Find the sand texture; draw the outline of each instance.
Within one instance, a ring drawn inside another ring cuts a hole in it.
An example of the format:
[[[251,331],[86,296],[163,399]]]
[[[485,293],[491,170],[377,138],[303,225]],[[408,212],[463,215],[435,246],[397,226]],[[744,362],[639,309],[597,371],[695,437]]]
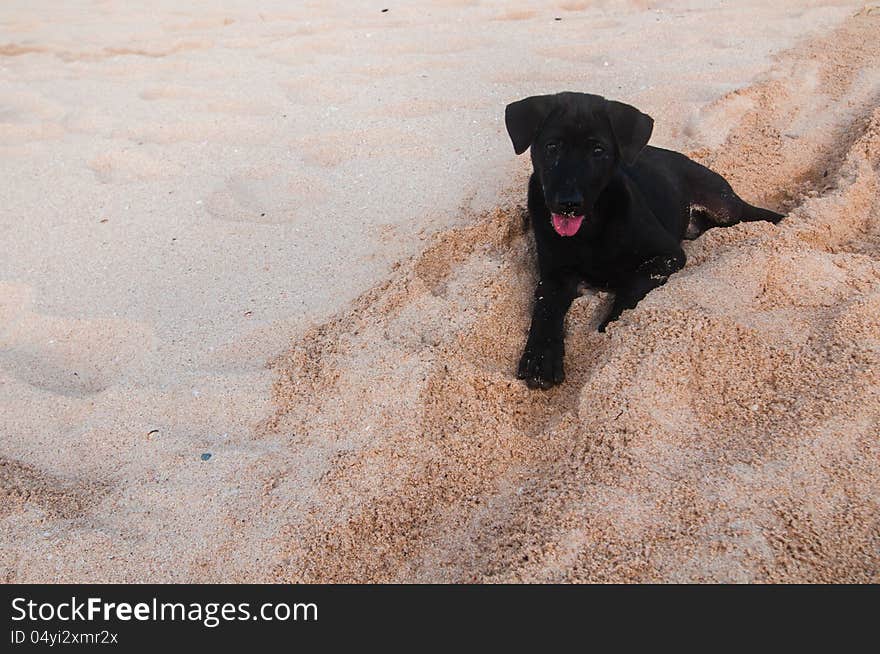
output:
[[[826,40],[790,52],[767,81],[721,99],[708,109],[712,115],[747,97],[750,105],[721,147],[700,156],[756,200],[792,211],[782,227],[754,223],[711,232],[688,247],[691,264],[602,336],[594,331],[606,302],[592,295],[579,299],[567,322],[567,383],[548,393],[530,391],[511,377],[528,321],[534,250],[519,209],[502,208],[472,226],[440,234],[424,253],[403,266],[387,284],[362,297],[353,310],[309,333],[277,362],[279,419],[271,425],[292,434],[291,448],[319,439],[332,455],[306,520],[287,528],[289,558],[277,567],[279,578],[296,581],[877,581],[880,562],[880,146],[879,84],[879,17],[855,19]],[[805,71],[804,56],[815,50],[825,55]],[[865,86],[852,84],[859,76],[874,77]]]
[[[701,3],[561,3],[472,3],[435,0],[425,16],[410,8],[359,18],[351,7],[277,5],[261,19],[244,5],[228,14],[162,6],[144,15],[115,12],[106,1],[92,23],[73,21],[63,38],[25,8],[0,10],[0,149],[9,197],[0,220],[7,242],[0,264],[0,578],[6,581],[563,582],[878,582],[880,570],[880,8],[841,2],[746,3],[738,10]],[[548,392],[530,391],[513,374],[526,336],[534,276],[534,247],[523,208],[528,161],[515,158],[500,121],[505,101],[562,88],[594,91],[635,103],[658,120],[654,143],[686,152],[726,176],[745,199],[789,214],[778,227],[760,222],[713,230],[687,245],[688,265],[602,334],[595,332],[610,297],[589,292],[575,302],[566,321],[566,383]],[[658,44],[655,56],[637,59],[626,53],[645,40]],[[572,41],[538,38],[559,27]],[[593,38],[575,38],[584,23],[594,27]],[[418,98],[411,89],[430,76]]]

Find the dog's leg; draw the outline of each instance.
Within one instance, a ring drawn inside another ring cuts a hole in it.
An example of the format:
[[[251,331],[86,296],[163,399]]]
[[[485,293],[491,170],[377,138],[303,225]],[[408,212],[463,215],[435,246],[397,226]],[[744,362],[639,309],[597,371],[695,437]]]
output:
[[[715,196],[707,196],[701,199],[700,203],[692,206],[692,212],[706,216],[709,224],[705,227],[722,226],[730,226],[740,222],[763,221],[777,223],[785,217],[781,214],[749,204],[743,200],[728,187],[728,190]]]
[[[742,200],[740,200],[742,204],[741,215],[740,220],[744,222],[751,221],[766,221],[775,224],[781,221],[785,216],[776,212],[749,204]]]
[[[625,282],[615,289],[615,296],[612,308],[608,316],[598,327],[598,331],[604,332],[608,324],[618,319],[624,310],[633,308],[653,289],[666,283],[670,275],[684,266],[686,258],[683,252],[673,254],[656,256],[643,263]]]
[[[517,377],[525,380],[529,387],[545,389],[564,381],[564,317],[572,302],[577,296],[577,280],[573,278],[560,279],[552,277],[542,280],[536,285],[531,325],[528,340],[519,363]]]
[[[767,221],[776,224],[785,217],[781,214],[751,205],[738,196],[727,181],[721,176],[705,167],[699,166],[696,174],[692,175],[693,197],[690,209],[691,218],[686,237],[691,240],[707,229],[718,226],[731,226],[740,222]]]

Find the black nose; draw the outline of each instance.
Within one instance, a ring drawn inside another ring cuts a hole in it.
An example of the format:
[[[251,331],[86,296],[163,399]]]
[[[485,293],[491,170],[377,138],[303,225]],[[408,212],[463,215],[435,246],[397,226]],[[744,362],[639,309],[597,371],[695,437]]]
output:
[[[567,195],[562,195],[557,198],[557,205],[563,213],[574,213],[582,208],[583,204],[583,197],[579,194],[565,194]]]

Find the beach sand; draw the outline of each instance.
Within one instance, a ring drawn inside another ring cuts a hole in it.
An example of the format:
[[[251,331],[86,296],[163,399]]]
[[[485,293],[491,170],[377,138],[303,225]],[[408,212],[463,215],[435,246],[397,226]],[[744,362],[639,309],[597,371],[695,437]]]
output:
[[[8,582],[63,581],[428,581],[877,582],[880,569],[880,6],[846,2],[715,3],[627,2],[434,2],[398,6],[363,3],[232,3],[222,11],[184,2],[163,2],[135,11],[122,2],[6,3],[0,11],[0,234],[0,578]],[[726,176],[745,199],[790,214],[779,226],[755,223],[711,231],[686,246],[688,265],[601,335],[595,330],[609,297],[589,292],[574,303],[567,321],[566,383],[548,392],[530,391],[513,376],[528,325],[535,256],[523,209],[528,157],[515,158],[503,127],[503,105],[528,95],[559,90],[585,90],[632,103],[656,118],[654,144],[684,151]]]

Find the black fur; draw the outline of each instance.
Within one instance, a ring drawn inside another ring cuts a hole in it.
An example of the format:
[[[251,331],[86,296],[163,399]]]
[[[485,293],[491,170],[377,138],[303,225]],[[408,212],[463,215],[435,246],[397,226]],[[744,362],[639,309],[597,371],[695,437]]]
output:
[[[594,95],[569,92],[528,98],[508,105],[505,116],[508,132],[518,155],[530,147],[534,171],[529,181],[528,204],[537,247],[540,280],[536,288],[532,321],[528,339],[517,373],[531,388],[548,388],[564,380],[563,320],[581,282],[615,294],[612,310],[599,327],[601,331],[686,264],[681,240],[694,237],[711,227],[756,220],[779,222],[783,215],[744,203],[721,176],[676,152],[648,146],[654,120],[633,107]],[[562,237],[553,227],[551,214],[585,217],[576,234]]]

